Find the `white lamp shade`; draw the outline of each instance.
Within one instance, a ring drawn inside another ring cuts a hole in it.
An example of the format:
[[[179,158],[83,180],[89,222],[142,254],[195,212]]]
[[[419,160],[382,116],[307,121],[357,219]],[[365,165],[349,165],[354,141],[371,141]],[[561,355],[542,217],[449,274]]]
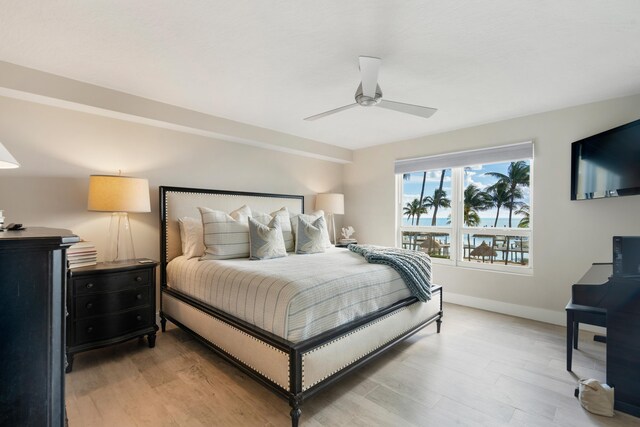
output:
[[[121,176],[101,175],[91,175],[89,184],[88,205],[88,210],[93,211],[124,212],[150,212],[150,206],[149,185],[147,179]]]
[[[4,144],[0,143],[0,168],[18,168],[20,165],[16,160],[3,145]]]
[[[344,214],[344,195],[336,193],[324,193],[316,195],[316,202],[315,204],[316,210],[322,210],[330,214]]]

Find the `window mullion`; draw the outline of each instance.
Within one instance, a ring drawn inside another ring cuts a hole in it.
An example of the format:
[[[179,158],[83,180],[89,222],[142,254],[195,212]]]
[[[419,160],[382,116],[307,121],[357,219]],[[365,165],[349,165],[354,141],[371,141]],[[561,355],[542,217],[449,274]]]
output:
[[[452,209],[452,224],[453,234],[452,238],[453,254],[453,261],[457,264],[462,256],[460,252],[461,230],[463,222],[463,213],[462,186],[463,178],[462,174],[463,168],[454,168],[452,171],[452,198],[454,202]]]

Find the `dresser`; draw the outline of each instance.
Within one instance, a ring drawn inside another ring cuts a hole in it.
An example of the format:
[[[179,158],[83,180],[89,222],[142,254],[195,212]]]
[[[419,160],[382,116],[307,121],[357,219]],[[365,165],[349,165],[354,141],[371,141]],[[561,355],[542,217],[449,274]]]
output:
[[[63,426],[65,421],[64,400],[64,316],[66,268],[66,248],[80,239],[68,230],[30,227],[22,231],[0,231],[0,299],[2,306],[0,313],[0,324],[2,328],[2,344],[0,348],[0,425],[21,426]]]
[[[155,306],[155,268],[158,264],[154,261],[141,264],[138,259],[133,261],[113,263],[99,263],[95,266],[85,267],[70,270],[67,291],[67,306],[68,312],[66,337],[67,373],[73,369],[74,355],[81,352],[117,343],[146,335],[150,349],[155,346],[156,331]]]

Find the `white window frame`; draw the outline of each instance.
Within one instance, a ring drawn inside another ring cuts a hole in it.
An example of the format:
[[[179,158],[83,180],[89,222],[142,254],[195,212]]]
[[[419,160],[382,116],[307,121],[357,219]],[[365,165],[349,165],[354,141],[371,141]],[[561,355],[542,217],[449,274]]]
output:
[[[397,195],[396,224],[396,247],[402,247],[402,233],[407,231],[426,232],[444,232],[449,233],[450,237],[449,259],[432,258],[432,263],[474,269],[526,275],[533,275],[533,265],[534,261],[533,246],[534,233],[531,222],[528,228],[506,228],[466,227],[462,222],[464,211],[464,167],[473,164],[482,164],[501,163],[526,159],[530,161],[530,197],[529,201],[530,209],[530,216],[534,216],[534,176],[532,142],[522,143],[482,150],[476,150],[426,158],[402,160],[396,162],[396,191]],[[426,170],[451,169],[452,206],[450,227],[436,226],[403,226],[403,174],[402,167],[414,169],[422,165],[424,160],[430,163],[434,160],[432,168],[412,170],[412,172],[418,172]],[[463,238],[467,233],[488,234],[528,237],[529,246],[528,251],[528,264],[524,266],[507,265],[498,262],[490,263],[465,260],[460,245],[464,245]],[[453,159],[454,167],[447,166],[447,155]],[[522,152],[528,146],[532,154],[522,156]],[[491,149],[498,153],[496,157],[491,157]],[[468,162],[470,158],[482,160],[474,162]],[[505,156],[512,156],[508,159],[504,159]]]

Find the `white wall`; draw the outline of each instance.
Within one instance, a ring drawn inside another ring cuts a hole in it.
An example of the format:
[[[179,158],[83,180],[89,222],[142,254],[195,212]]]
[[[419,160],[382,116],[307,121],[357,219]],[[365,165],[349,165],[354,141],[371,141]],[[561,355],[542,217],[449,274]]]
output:
[[[87,212],[86,203],[89,174],[116,173],[120,168],[124,174],[150,179],[152,212],[148,214],[131,214],[137,256],[159,259],[158,185],[167,185],[297,194],[306,195],[306,210],[312,210],[314,195],[319,192],[344,191],[346,204],[345,217],[337,216],[338,223],[354,225],[360,242],[394,245],[396,232],[394,160],[531,140],[535,143],[533,224],[535,265],[533,277],[440,266],[434,266],[435,281],[445,286],[447,299],[532,318],[562,323],[564,306],[570,296],[570,287],[594,261],[610,261],[612,234],[640,235],[640,225],[636,213],[640,211],[640,196],[573,202],[569,200],[570,142],[640,118],[640,95],[551,112],[355,151],[353,165],[343,165],[85,113],[0,96],[0,139],[21,164],[20,169],[0,170],[0,209],[4,209],[8,222],[68,228],[86,239],[94,241],[102,253],[107,234],[109,213]]]
[[[611,262],[611,236],[616,235],[640,235],[640,196],[582,201],[570,201],[570,145],[573,141],[640,118],[640,95],[632,96],[519,118],[355,151],[353,164],[345,166],[344,182],[346,213],[343,222],[354,226],[359,241],[392,246],[396,237],[394,160],[486,147],[533,140],[534,146],[532,227],[533,231],[534,275],[528,276],[482,271],[439,265],[434,265],[434,280],[445,287],[445,297],[452,301],[536,319],[563,324],[565,306],[570,296],[570,288],[594,262]]]
[[[305,210],[312,211],[315,193],[342,190],[342,165],[335,163],[139,124],[0,96],[0,140],[21,164],[20,169],[0,169],[0,209],[5,210],[6,222],[19,222],[29,226],[44,226],[70,229],[80,236],[97,244],[99,255],[103,253],[109,225],[109,213],[87,211],[88,177],[92,174],[117,174],[120,169],[124,175],[149,178],[152,212],[147,214],[130,214],[136,256],[159,259],[159,225],[158,186],[164,185],[305,195]]]

